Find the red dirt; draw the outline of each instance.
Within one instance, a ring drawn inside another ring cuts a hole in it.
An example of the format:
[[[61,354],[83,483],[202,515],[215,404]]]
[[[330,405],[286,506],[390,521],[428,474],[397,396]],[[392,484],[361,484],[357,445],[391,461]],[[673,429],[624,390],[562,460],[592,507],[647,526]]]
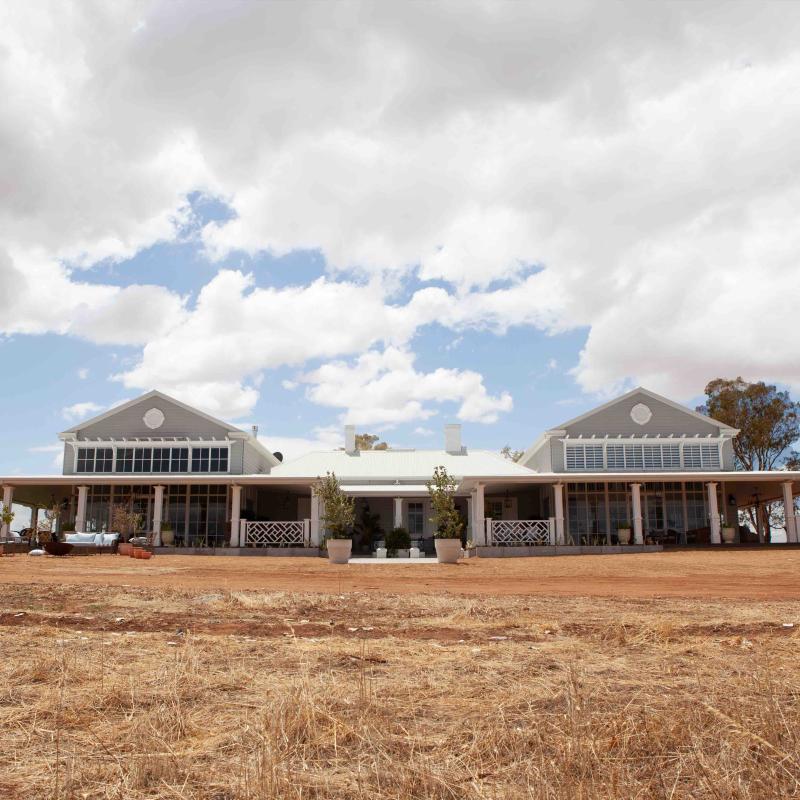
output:
[[[85,585],[193,589],[248,590],[333,593],[358,591],[402,594],[531,595],[590,596],[628,598],[727,598],[773,600],[800,599],[800,550],[761,550],[735,551],[692,551],[621,555],[544,557],[521,559],[470,559],[455,565],[332,565],[323,559],[159,555],[148,562],[110,555],[77,558],[33,557],[22,555],[0,558],[0,584]]]

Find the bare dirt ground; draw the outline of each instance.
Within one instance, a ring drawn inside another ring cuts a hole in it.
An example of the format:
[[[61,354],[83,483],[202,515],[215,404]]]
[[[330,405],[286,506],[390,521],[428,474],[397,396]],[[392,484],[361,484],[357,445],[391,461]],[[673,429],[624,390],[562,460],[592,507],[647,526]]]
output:
[[[463,800],[613,798],[787,798],[800,796],[800,655],[799,554],[790,550],[472,561],[454,566],[334,566],[312,559],[158,557],[146,563],[114,556],[38,560],[21,556],[0,559],[0,798],[78,798],[238,800],[350,798]]]
[[[456,565],[330,565],[325,559],[197,556],[159,556],[146,562],[110,556],[55,558],[10,557],[0,560],[0,583],[21,583],[103,585],[167,588],[323,592],[358,591],[405,594],[418,592],[488,595],[546,595],[648,598],[653,597],[711,598],[800,599],[800,550],[718,551],[702,550],[644,554],[513,559],[468,559]]]

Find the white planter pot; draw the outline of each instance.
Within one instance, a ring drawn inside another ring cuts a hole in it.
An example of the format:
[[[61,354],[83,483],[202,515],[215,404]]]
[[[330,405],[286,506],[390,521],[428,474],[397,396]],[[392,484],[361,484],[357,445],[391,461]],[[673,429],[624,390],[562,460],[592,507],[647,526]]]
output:
[[[721,531],[721,535],[723,543],[729,544],[733,543],[735,539],[735,528],[728,526],[724,526]]]
[[[631,535],[631,528],[619,528],[618,531],[618,540],[621,545],[626,545],[630,543]]]
[[[438,563],[457,563],[462,553],[461,539],[447,539],[435,538],[435,546]]]
[[[329,561],[336,564],[348,564],[351,555],[352,545],[352,539],[327,539],[327,549]]]

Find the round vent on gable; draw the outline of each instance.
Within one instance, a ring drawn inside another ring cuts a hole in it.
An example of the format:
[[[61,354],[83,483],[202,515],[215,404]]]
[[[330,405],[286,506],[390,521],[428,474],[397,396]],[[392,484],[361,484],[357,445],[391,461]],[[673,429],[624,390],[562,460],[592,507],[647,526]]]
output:
[[[144,424],[150,429],[156,429],[162,426],[165,420],[165,417],[163,413],[160,409],[154,407],[150,409],[144,414],[143,419]]]
[[[634,405],[630,412],[630,416],[633,421],[640,425],[644,425],[650,421],[652,417],[652,412],[647,405],[640,403],[635,405]]]

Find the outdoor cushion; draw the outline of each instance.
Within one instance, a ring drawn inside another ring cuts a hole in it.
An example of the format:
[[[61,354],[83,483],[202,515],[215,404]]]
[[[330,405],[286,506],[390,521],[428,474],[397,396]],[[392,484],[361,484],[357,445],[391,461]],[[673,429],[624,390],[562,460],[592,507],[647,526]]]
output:
[[[95,544],[96,538],[96,533],[80,532],[72,533],[66,534],[65,541],[70,544]]]
[[[45,551],[42,549],[36,549],[29,551],[28,555],[33,556],[41,556],[45,555]]]
[[[104,533],[106,534],[101,534],[102,538],[101,545],[106,546],[110,546],[114,544],[119,538],[119,533]]]

